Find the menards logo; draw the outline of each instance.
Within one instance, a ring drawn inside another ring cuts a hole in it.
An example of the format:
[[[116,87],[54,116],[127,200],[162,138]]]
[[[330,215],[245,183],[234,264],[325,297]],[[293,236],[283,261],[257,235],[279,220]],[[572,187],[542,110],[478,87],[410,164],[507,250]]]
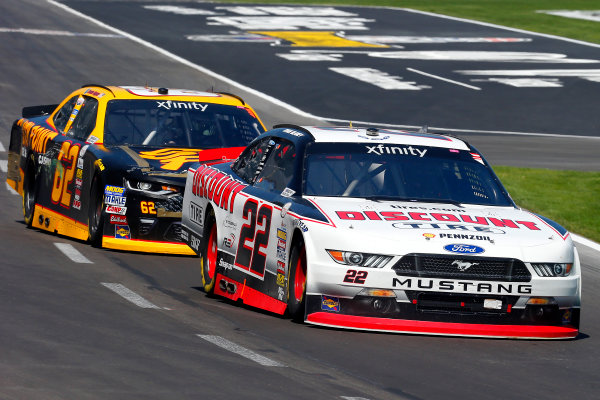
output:
[[[199,150],[181,149],[160,149],[152,151],[146,151],[140,152],[140,156],[146,159],[159,160],[161,163],[161,168],[168,170],[180,170],[185,163],[198,161]]]

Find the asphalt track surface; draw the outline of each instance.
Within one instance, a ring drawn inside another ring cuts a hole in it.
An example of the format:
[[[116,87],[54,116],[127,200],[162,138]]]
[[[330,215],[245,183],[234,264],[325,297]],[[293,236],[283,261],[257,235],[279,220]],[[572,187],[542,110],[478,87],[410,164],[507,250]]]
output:
[[[352,398],[377,399],[470,399],[593,398],[600,391],[600,308],[600,266],[597,251],[578,245],[583,264],[583,302],[581,336],[573,341],[511,341],[365,333],[312,327],[216,299],[209,299],[201,292],[197,258],[145,255],[95,249],[84,243],[24,228],[19,198],[3,186],[0,190],[0,234],[2,252],[0,294],[0,399],[138,399],[193,398],[329,399]],[[80,84],[91,82],[125,84],[159,83],[163,86],[199,89],[211,88],[239,93],[253,105],[267,122],[319,123],[223,82],[126,38],[85,35],[67,36],[47,31],[105,34],[113,33],[44,1],[4,0],[0,6],[0,28],[45,30],[37,33],[0,32],[0,159],[6,160],[10,125],[24,105],[54,103]],[[552,136],[476,135],[472,140],[491,159],[504,160],[507,165],[531,165],[513,150],[525,142],[534,146],[524,153],[538,165],[557,168],[556,160],[583,159],[580,169],[599,170],[589,148],[594,141],[564,140]],[[60,251],[55,243],[69,244],[75,250]],[[493,157],[484,148],[488,142],[497,149]],[[75,262],[68,256],[83,255],[88,262]],[[147,300],[135,299],[127,289]],[[109,288],[131,298],[130,302]]]

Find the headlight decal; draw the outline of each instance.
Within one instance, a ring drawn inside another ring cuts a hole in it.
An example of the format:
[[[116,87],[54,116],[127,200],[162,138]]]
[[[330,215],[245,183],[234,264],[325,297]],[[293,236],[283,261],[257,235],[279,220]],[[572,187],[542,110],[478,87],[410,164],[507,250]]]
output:
[[[327,252],[334,261],[339,264],[349,266],[355,266],[371,268],[382,268],[394,257],[390,256],[367,253],[346,251],[334,250],[326,250]]]

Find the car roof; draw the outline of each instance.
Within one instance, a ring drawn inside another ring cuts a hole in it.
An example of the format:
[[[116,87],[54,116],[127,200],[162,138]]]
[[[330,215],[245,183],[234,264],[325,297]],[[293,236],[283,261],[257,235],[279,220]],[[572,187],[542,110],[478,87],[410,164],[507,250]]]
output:
[[[102,97],[109,94],[109,98],[124,99],[146,99],[151,98],[157,100],[186,101],[206,102],[227,105],[243,106],[248,107],[244,100],[237,96],[229,93],[207,92],[184,89],[158,88],[141,86],[113,86],[91,85],[86,85],[82,87],[84,93],[90,94],[96,97]]]
[[[315,142],[357,143],[379,144],[392,145],[396,144],[448,148],[462,150],[469,150],[470,146],[464,141],[455,137],[439,134],[423,132],[414,132],[402,130],[356,127],[325,127],[303,126],[302,128],[309,132],[313,137]]]

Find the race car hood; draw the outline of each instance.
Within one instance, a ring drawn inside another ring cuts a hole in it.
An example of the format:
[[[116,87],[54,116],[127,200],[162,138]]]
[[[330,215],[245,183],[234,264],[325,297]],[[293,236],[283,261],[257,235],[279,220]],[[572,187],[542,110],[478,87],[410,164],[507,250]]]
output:
[[[130,161],[130,165],[151,170],[169,172],[173,173],[178,172],[185,172],[192,163],[200,162],[211,164],[218,162],[230,161],[238,156],[243,148],[238,147],[213,149],[171,148],[150,148],[146,146],[124,146],[118,146],[119,150],[126,154]]]
[[[381,201],[326,197],[305,197],[318,208],[337,229],[335,237],[322,238],[340,250],[375,252],[386,254],[419,253],[438,253],[447,254],[458,253],[463,255],[518,258],[524,261],[539,260],[541,256],[548,258],[544,261],[572,262],[573,257],[571,237],[567,231],[556,223],[534,214],[517,208],[413,202]]]

